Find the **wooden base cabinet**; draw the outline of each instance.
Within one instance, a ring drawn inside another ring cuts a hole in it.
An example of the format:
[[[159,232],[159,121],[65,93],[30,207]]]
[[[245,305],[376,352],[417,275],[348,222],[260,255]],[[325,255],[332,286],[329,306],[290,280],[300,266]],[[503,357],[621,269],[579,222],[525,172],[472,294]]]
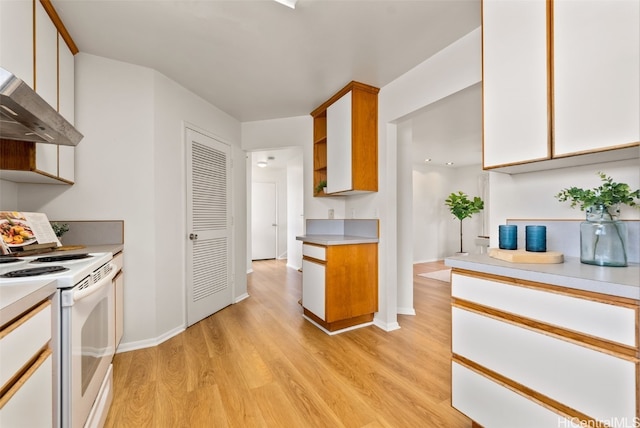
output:
[[[618,426],[622,423],[631,424],[640,420],[638,388],[640,379],[638,325],[640,302],[636,300],[454,269],[452,277],[452,405],[481,426],[498,427]]]
[[[370,243],[364,244],[334,245],[323,246],[304,243],[303,248],[303,293],[302,302],[305,316],[330,332],[336,331],[372,321],[374,313],[378,310],[377,253],[377,244]]]

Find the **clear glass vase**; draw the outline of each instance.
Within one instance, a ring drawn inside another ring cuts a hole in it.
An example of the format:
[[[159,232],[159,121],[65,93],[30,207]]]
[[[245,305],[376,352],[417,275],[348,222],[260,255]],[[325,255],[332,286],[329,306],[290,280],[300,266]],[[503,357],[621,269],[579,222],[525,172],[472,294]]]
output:
[[[586,208],[586,221],[581,223],[580,228],[581,256],[581,263],[603,266],[612,266],[623,267],[628,265],[627,260],[627,227],[625,223],[619,220],[619,206],[614,206],[607,208],[601,205]]]

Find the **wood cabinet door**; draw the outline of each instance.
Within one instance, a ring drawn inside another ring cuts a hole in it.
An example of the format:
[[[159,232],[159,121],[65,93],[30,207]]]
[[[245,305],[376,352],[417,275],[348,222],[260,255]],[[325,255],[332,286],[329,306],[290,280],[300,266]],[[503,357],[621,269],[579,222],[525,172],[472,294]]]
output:
[[[482,2],[483,22],[483,164],[484,168],[542,160],[550,158],[549,108],[548,95],[549,88],[547,54],[547,20],[546,1],[506,1],[486,0]]]
[[[640,142],[640,3],[636,1],[614,1],[610,2],[594,1],[555,0],[553,13],[554,79],[554,157],[592,151],[604,150]]]

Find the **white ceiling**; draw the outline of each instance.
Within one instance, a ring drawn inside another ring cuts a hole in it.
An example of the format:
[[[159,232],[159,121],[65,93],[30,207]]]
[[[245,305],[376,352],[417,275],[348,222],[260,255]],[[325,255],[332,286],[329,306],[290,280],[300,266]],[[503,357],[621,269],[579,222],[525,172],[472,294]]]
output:
[[[480,25],[480,0],[299,0],[294,10],[270,0],[52,0],[53,4],[80,51],[152,68],[167,76],[242,122],[306,115],[353,79],[381,88]],[[460,124],[468,114],[449,121]],[[424,128],[435,132],[428,124]]]

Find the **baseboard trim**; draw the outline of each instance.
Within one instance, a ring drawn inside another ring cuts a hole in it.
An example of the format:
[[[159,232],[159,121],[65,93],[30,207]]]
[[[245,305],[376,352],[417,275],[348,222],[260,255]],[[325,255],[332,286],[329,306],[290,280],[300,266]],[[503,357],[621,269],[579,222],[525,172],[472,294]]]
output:
[[[401,307],[397,308],[397,314],[400,315],[411,315],[415,316],[416,314],[415,309],[413,308],[404,308]]]
[[[236,298],[233,303],[235,304],[241,302],[241,301],[246,299],[250,297],[251,296],[247,293],[244,293]]]
[[[156,346],[177,335],[185,331],[185,327],[181,326],[167,332],[157,338],[147,339],[139,341],[129,342],[125,342],[121,343],[115,353],[119,353],[148,348]]]

